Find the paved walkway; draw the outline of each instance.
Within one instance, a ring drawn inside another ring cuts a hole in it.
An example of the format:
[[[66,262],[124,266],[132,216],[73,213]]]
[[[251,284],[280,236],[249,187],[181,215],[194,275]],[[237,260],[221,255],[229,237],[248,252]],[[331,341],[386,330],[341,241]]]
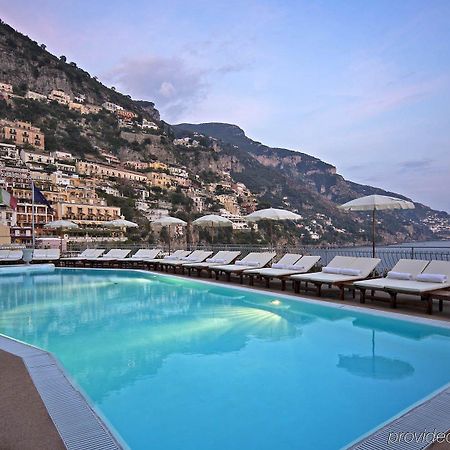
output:
[[[0,350],[0,450],[53,450],[66,449],[38,393],[24,364],[20,358]]]

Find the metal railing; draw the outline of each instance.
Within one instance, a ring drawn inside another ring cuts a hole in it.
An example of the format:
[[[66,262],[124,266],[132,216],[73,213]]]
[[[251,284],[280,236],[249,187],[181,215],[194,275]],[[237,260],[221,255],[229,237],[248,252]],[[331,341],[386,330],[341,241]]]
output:
[[[331,247],[297,246],[272,246],[257,244],[188,244],[172,243],[171,251],[178,249],[187,249],[192,250],[199,249],[210,250],[214,252],[222,250],[232,250],[241,251],[241,258],[252,252],[275,251],[278,258],[287,253],[294,253],[316,255],[321,257],[319,266],[326,266],[336,255],[360,257],[372,257],[372,247],[343,247],[339,248]],[[407,246],[403,245],[380,247],[376,249],[376,256],[382,260],[376,271],[380,274],[391,269],[401,259],[445,260],[450,262],[450,241],[448,246],[437,246],[415,245]],[[67,243],[67,255],[73,256],[88,248],[103,248],[107,250],[115,248],[129,249],[133,252],[141,248],[159,248],[168,253],[168,246],[160,243],[153,244],[117,242],[100,240],[78,242],[73,241]],[[5,248],[18,248],[14,245],[0,247]]]
[[[272,247],[267,245],[253,244],[191,244],[187,245],[176,244],[172,244],[171,249],[173,251],[180,248],[190,250],[201,249],[210,250],[214,252],[222,250],[233,250],[240,251],[242,258],[251,252],[275,251],[279,258],[286,253],[294,253],[316,255],[321,257],[320,265],[325,266],[336,256],[372,257],[372,249],[369,247],[344,247],[340,248],[328,247],[296,246],[280,246]],[[450,245],[445,247],[429,246],[399,246],[379,247],[376,251],[376,257],[380,258],[381,262],[377,269],[378,274],[389,270],[401,259],[445,260],[450,262]],[[163,251],[168,252],[168,246],[159,244],[150,244],[148,245],[136,243],[135,244],[114,242],[99,241],[97,242],[73,242],[68,244],[68,252],[74,254],[82,251],[87,248],[105,248],[106,250],[118,247],[134,251],[140,248],[161,248]]]

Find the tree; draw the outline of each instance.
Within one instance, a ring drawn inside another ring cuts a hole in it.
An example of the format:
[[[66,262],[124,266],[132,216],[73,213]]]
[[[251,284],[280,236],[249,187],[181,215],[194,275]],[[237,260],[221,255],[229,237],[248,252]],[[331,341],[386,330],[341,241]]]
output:
[[[45,51],[47,47],[46,46],[45,44],[41,44],[40,47],[41,49]]]
[[[66,63],[67,61],[67,60],[66,56],[62,55],[61,55],[59,59],[60,59],[61,62]]]

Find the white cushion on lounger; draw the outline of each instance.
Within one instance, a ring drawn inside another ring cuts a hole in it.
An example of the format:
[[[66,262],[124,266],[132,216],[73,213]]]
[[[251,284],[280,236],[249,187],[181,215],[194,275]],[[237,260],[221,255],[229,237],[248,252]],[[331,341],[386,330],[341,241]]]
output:
[[[243,266],[257,267],[261,264],[259,262],[255,261],[240,261],[236,262],[236,265]]]
[[[387,278],[393,279],[404,280],[412,280],[412,274],[410,273],[403,272],[389,271],[387,275]]]
[[[287,264],[277,263],[275,263],[271,265],[272,268],[277,269],[287,269],[289,265]]]
[[[341,274],[341,268],[335,267],[324,267],[322,270],[322,272],[326,273],[337,274]]]
[[[362,271],[358,269],[344,268],[340,269],[340,275],[356,276],[360,276],[362,273]]]
[[[443,274],[423,273],[416,276],[416,281],[432,283],[446,283],[447,281],[447,275]]]
[[[305,270],[305,267],[302,265],[289,265],[285,268],[292,271],[301,271]]]
[[[221,258],[208,258],[204,261],[211,263],[214,263],[223,264],[227,262],[225,259]]]

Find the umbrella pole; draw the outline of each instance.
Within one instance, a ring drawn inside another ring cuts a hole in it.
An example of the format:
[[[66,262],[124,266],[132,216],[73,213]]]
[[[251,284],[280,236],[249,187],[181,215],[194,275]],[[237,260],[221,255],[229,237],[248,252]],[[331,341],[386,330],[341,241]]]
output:
[[[272,220],[269,221],[270,225],[270,236],[271,250],[273,250],[273,225]]]
[[[372,212],[372,257],[375,258],[375,207]]]
[[[171,253],[171,227],[172,226],[168,225],[168,250],[170,256]]]

